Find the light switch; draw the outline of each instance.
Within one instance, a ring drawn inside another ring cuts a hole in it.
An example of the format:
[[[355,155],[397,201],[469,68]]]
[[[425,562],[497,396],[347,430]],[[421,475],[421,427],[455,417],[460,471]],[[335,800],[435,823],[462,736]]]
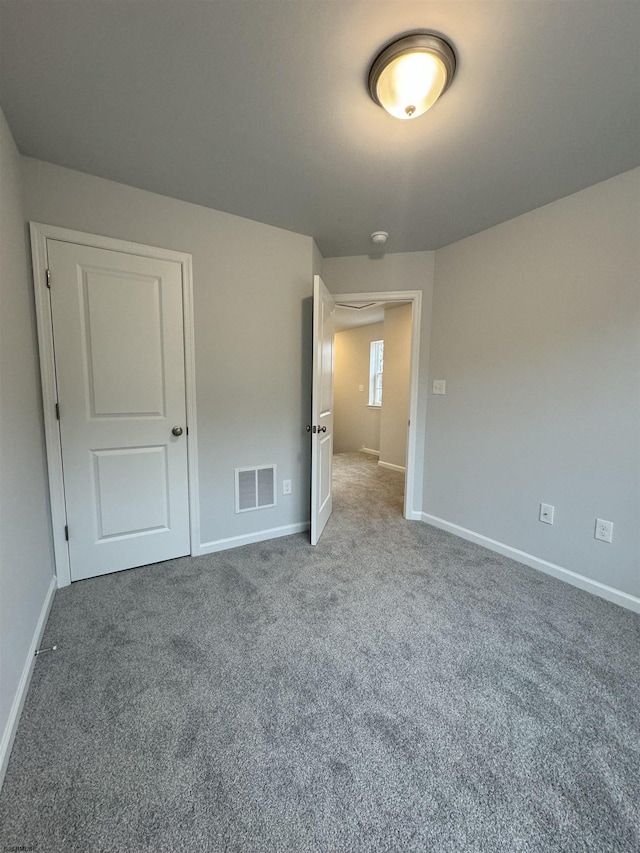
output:
[[[553,525],[554,521],[554,506],[549,504],[541,503],[539,511],[539,519],[541,522]]]
[[[442,379],[440,380],[433,380],[433,395],[444,395],[446,392],[446,380]]]

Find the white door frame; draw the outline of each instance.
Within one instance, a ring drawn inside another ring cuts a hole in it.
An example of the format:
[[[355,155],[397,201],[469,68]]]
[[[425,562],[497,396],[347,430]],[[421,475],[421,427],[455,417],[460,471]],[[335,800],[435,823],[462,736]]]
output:
[[[418,404],[418,382],[422,300],[422,291],[417,290],[405,291],[366,292],[333,294],[335,302],[391,302],[402,301],[412,303],[412,335],[411,344],[409,417],[403,514],[406,519],[413,520],[417,517],[414,512],[414,497],[416,446],[416,435]]]
[[[50,239],[161,260],[177,262],[181,264],[184,322],[185,378],[187,425],[188,477],[191,556],[200,554],[199,507],[196,401],[195,390],[195,361],[192,262],[191,255],[174,251],[76,231],[40,223],[30,222],[33,273],[44,419],[54,555],[58,588],[71,584],[69,550],[65,535],[66,517],[61,440],[56,411],[57,396],[52,318],[48,284],[47,240]]]

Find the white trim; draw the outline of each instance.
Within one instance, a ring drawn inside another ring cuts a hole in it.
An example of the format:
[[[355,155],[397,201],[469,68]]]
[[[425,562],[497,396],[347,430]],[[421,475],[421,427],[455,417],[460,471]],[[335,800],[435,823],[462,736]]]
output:
[[[361,302],[366,301],[387,302],[404,301],[412,303],[412,327],[410,373],[409,424],[407,438],[407,450],[404,498],[404,518],[412,520],[416,518],[416,510],[414,510],[414,499],[416,468],[417,419],[418,405],[419,357],[422,309],[422,291],[416,290],[401,291],[369,292],[332,294],[336,302]]]
[[[52,525],[57,582],[59,588],[69,585],[71,581],[68,545],[64,535],[66,517],[60,433],[55,415],[56,389],[54,349],[49,292],[44,282],[48,265],[47,246],[48,239],[179,263],[181,267],[183,303],[186,408],[188,432],[187,436],[191,555],[199,555],[200,525],[198,471],[194,325],[192,259],[189,254],[76,231],[45,224],[30,222],[31,245],[44,418]]]
[[[535,569],[640,614],[640,598],[606,585],[515,548],[452,523],[426,513],[421,513],[421,520],[438,528],[480,545],[490,550],[508,557]]]
[[[378,461],[378,466],[384,468],[404,473],[406,472],[406,468],[395,464],[382,461]]]
[[[29,686],[35,662],[35,653],[40,643],[49,615],[57,585],[55,576],[53,576],[46,594],[28,651],[27,656],[0,743],[0,790],[3,783],[17,729]]]
[[[194,313],[192,255],[185,255],[182,262],[184,343],[187,428],[188,477],[189,491],[190,535],[191,556],[200,555],[200,522],[197,423],[196,388],[195,327]]]
[[[272,539],[295,534],[307,531],[310,527],[310,522],[300,522],[293,524],[287,525],[232,537],[225,538],[200,544],[200,554],[202,555],[217,552]]]
[[[55,415],[56,393],[55,367],[49,291],[46,287],[47,252],[46,247],[46,232],[44,227],[31,222],[31,246],[39,355],[47,463],[55,565],[58,587],[70,585],[70,569],[68,547],[63,533],[66,519],[60,433]]]
[[[360,448],[360,452],[362,452],[379,457],[380,451],[369,448],[363,446]]]

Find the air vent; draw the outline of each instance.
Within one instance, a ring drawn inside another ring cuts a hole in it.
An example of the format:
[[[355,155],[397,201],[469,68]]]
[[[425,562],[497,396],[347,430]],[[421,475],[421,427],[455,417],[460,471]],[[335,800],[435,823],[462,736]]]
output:
[[[276,465],[270,465],[251,468],[235,468],[236,488],[236,513],[276,506]]]

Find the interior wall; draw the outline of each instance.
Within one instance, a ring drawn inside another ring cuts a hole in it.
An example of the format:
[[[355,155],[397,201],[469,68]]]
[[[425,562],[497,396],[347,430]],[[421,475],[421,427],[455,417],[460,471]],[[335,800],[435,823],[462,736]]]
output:
[[[422,290],[421,335],[419,345],[418,396],[416,431],[416,463],[413,507],[421,508],[423,495],[424,446],[426,417],[427,382],[435,252],[417,252],[411,253],[324,258],[322,266],[324,281],[329,291],[336,294],[417,290]]]
[[[1,760],[8,752],[12,708],[23,676],[32,663],[31,645],[50,590],[53,576],[53,556],[48,503],[48,494],[32,287],[21,191],[20,158],[4,116],[0,110],[0,341],[0,716]]]
[[[639,168],[437,251],[429,380],[446,379],[446,396],[429,396],[424,507],[426,513],[516,548],[581,575],[634,596],[640,595],[640,200]],[[612,544],[593,539],[596,516],[614,522]],[[554,526],[538,522],[540,501],[556,506]]]
[[[380,462],[404,468],[406,464],[410,389],[412,315],[412,304],[386,309],[383,328],[384,350],[384,362],[382,407],[380,415]]]
[[[312,241],[312,275],[322,275],[322,270],[323,258],[315,242],[316,241]]]
[[[338,332],[335,336],[334,359],[334,453],[359,451],[365,449],[380,452],[380,436],[381,408],[368,406],[369,394],[370,342],[383,339],[383,323],[374,323]]]
[[[25,218],[31,220],[189,253],[193,256],[196,371],[202,544],[210,548],[232,538],[309,523],[309,439],[305,429],[310,413],[312,271],[322,262],[311,238],[227,214],[151,193],[31,159],[23,159]],[[253,512],[235,514],[234,468],[276,463],[278,478],[277,506]],[[282,496],[281,480],[292,479],[292,495]]]

